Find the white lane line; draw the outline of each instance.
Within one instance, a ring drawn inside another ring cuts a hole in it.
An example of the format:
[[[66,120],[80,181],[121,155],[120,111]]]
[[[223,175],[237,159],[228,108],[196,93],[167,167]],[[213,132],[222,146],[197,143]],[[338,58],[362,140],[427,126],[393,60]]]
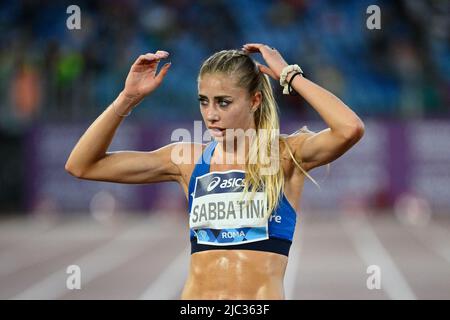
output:
[[[435,222],[430,220],[429,224],[423,227],[421,226],[406,226],[407,230],[418,240],[440,257],[450,264],[450,234],[447,229],[444,228]]]
[[[149,238],[161,237],[166,228],[153,222],[149,223],[153,216],[141,222],[138,222],[137,225],[129,228],[107,243],[88,253],[72,263],[71,264],[80,266],[81,272],[81,291],[85,285],[99,276],[108,272],[128,261],[148,248],[145,244],[150,243]],[[61,269],[15,296],[11,299],[18,300],[24,300],[39,299],[46,300],[57,299],[69,291],[66,286],[66,282],[68,275],[66,272],[67,265]]]
[[[188,275],[188,269],[190,257],[190,243],[185,248],[170,264],[147,288],[139,297],[140,300],[167,300],[174,299],[179,293]]]
[[[30,216],[25,217],[14,217],[7,219],[0,218],[0,232],[1,236],[0,238],[2,241],[6,239],[14,238],[18,238],[24,240],[29,239],[30,236],[37,235],[41,233],[45,232],[55,227],[55,223],[52,221],[39,220]]]
[[[15,250],[19,249],[23,246],[34,242],[35,238],[45,235],[47,233],[56,229],[56,225],[52,223],[47,223],[33,220],[32,218],[17,218],[10,221],[4,221],[0,220],[0,241],[1,245],[0,249],[1,253],[6,255]]]
[[[303,224],[305,223],[304,214],[297,216],[297,225],[295,237],[295,242],[290,250],[288,263],[284,282],[285,290],[285,296],[287,300],[297,299],[299,298],[294,296],[297,283],[298,275],[300,270],[301,254],[303,243],[304,237],[303,232]]]
[[[365,217],[360,218],[344,218],[341,222],[345,230],[351,239],[356,250],[359,255],[366,264],[366,268],[370,265],[376,265],[380,267],[381,271],[381,287],[390,299],[397,300],[416,300],[417,298],[407,281],[393,260],[388,252],[378,238],[375,232]]]
[[[102,238],[98,234],[93,234],[92,230],[85,232],[86,227],[85,222],[79,222],[75,224],[65,224],[34,238],[28,243],[12,248],[5,252],[0,253],[0,276],[3,277],[10,275],[20,270],[33,265],[44,262],[61,254],[70,250],[79,248],[88,240],[101,240]],[[96,238],[92,239],[94,235]],[[79,238],[84,237],[84,239]]]

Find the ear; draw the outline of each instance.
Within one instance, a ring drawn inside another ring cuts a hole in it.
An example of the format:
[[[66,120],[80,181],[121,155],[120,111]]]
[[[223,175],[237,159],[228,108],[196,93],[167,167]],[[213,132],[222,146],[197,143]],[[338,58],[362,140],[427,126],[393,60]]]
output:
[[[251,111],[252,113],[256,112],[259,107],[261,106],[262,100],[262,95],[261,91],[256,91],[252,97],[252,102]]]

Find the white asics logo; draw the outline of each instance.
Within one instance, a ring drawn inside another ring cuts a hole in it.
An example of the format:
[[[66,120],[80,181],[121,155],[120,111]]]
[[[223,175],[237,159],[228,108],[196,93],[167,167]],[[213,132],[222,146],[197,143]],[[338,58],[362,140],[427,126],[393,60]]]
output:
[[[216,177],[211,180],[207,187],[207,192],[211,192],[214,188],[220,184],[220,188],[230,188],[234,187],[235,188],[239,187],[243,187],[245,183],[243,178],[232,178],[221,181],[221,177]]]
[[[210,192],[212,190],[220,183],[221,179],[220,177],[216,177],[212,179],[212,180],[207,187],[207,191]]]

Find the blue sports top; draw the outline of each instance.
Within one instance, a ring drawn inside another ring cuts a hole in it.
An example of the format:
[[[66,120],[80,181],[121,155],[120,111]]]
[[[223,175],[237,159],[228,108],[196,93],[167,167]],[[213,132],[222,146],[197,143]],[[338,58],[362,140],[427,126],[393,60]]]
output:
[[[296,213],[283,193],[277,207],[268,218],[264,218],[264,210],[267,206],[267,199],[263,190],[258,190],[252,200],[248,197],[242,199],[244,185],[245,171],[240,170],[218,171],[210,172],[210,161],[218,141],[212,141],[207,146],[197,162],[190,179],[189,188],[189,215],[191,254],[201,251],[223,249],[254,250],[272,252],[288,256],[296,224]]]

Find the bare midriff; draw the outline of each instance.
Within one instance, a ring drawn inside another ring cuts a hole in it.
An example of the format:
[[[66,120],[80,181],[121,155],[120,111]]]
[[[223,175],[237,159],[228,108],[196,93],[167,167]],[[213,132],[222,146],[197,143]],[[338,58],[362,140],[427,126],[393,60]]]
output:
[[[269,252],[246,250],[209,250],[192,254],[190,265],[189,274],[180,299],[209,299],[214,300],[218,299],[231,300],[237,299],[244,300],[284,299],[284,289],[283,282],[288,259],[285,255]]]

